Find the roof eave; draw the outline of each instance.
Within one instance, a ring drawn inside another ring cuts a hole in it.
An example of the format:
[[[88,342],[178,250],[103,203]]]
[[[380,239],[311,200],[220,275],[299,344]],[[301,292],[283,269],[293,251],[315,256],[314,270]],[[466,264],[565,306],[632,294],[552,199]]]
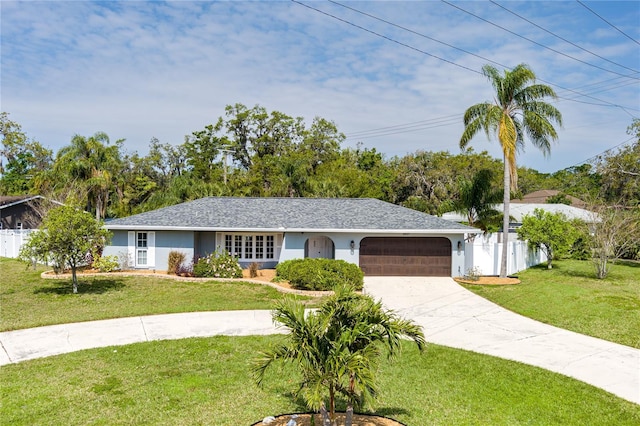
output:
[[[325,228],[287,228],[283,227],[273,228],[238,228],[204,227],[155,226],[139,225],[111,225],[105,224],[104,228],[110,230],[145,231],[198,231],[221,232],[252,232],[273,233],[296,232],[331,233],[354,233],[358,234],[375,233],[398,234],[456,234],[481,233],[482,230],[473,228],[465,229],[363,229],[347,229]]]
[[[0,206],[0,209],[3,209],[17,205],[30,202],[37,199],[42,199],[50,201],[50,202],[61,206],[65,205],[62,203],[51,199],[47,199],[46,197],[39,195],[35,195],[37,196],[34,196],[16,201]]]

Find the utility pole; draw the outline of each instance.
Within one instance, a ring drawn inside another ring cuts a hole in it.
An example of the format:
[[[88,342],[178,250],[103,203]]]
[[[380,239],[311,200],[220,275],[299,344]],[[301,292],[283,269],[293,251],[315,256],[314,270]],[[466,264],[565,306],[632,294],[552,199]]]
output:
[[[223,167],[224,167],[223,172],[223,180],[225,187],[227,184],[227,170],[228,166],[227,164],[228,160],[228,156],[229,154],[234,152],[233,150],[227,149],[222,149],[221,151],[223,155],[224,164]]]

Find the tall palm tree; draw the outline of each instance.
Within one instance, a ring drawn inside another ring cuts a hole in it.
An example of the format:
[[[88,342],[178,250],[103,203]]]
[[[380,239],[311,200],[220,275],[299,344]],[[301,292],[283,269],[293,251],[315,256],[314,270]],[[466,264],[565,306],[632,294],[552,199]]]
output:
[[[87,204],[87,209],[95,208],[96,214],[96,220],[100,220],[105,214],[110,192],[114,185],[114,178],[119,174],[121,162],[119,149],[122,141],[117,141],[115,145],[111,145],[107,134],[103,132],[98,132],[89,138],[79,135],[75,135],[68,146],[62,148],[58,153],[55,168],[60,172],[66,174],[72,179],[78,180],[83,185],[86,192]]]
[[[402,319],[392,312],[384,310],[380,302],[376,302],[369,296],[356,293],[348,286],[338,286],[334,295],[328,298],[316,311],[305,313],[304,305],[292,299],[286,299],[278,304],[273,315],[274,321],[290,330],[285,342],[261,353],[256,359],[253,370],[257,383],[261,384],[267,369],[275,361],[279,360],[291,362],[299,366],[302,374],[300,394],[309,408],[316,411],[325,409],[328,395],[328,419],[331,425],[336,425],[335,407],[337,395],[342,395],[347,400],[347,425],[354,405],[370,407],[377,393],[375,377],[377,362],[384,348],[391,357],[399,352],[402,337],[411,338],[422,351],[426,344],[421,328],[412,322]]]
[[[516,156],[518,151],[524,148],[525,136],[546,155],[550,152],[550,142],[557,140],[558,136],[553,124],[562,125],[562,114],[553,106],[543,101],[547,97],[555,99],[557,96],[551,87],[541,84],[535,84],[536,77],[533,71],[525,64],[520,64],[511,70],[505,70],[503,75],[492,65],[485,65],[482,69],[483,75],[489,79],[495,91],[495,98],[493,102],[484,102],[469,107],[464,114],[464,131],[460,141],[460,146],[463,150],[479,131],[483,129],[489,139],[496,136],[502,148],[504,161],[503,224],[503,245],[500,276],[507,277],[507,250],[508,242],[510,187],[517,188],[517,173]]]

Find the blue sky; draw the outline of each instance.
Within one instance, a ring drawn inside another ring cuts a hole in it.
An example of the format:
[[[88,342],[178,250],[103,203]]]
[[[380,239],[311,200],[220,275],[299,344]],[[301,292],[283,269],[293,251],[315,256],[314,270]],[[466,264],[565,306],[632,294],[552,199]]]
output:
[[[239,2],[141,1],[97,2],[81,1],[1,2],[1,108],[33,138],[55,151],[69,143],[74,134],[89,135],[102,130],[114,140],[124,138],[126,149],[144,154],[152,136],[164,143],[180,144],[188,134],[216,121],[228,104],[258,105],[311,121],[316,115],[333,121],[348,138],[343,146],[375,148],[389,157],[425,150],[459,152],[458,143],[463,128],[462,116],[467,106],[492,99],[492,88],[479,69],[488,62],[500,69],[527,62],[541,81],[552,86],[560,97],[555,103],[565,119],[558,140],[546,158],[529,143],[519,157],[518,164],[549,173],[574,165],[631,140],[625,129],[640,115],[640,2],[502,1],[490,2],[391,1],[385,2],[316,1],[299,3],[288,1]],[[486,150],[500,158],[499,144],[480,134],[471,142],[476,151]]]

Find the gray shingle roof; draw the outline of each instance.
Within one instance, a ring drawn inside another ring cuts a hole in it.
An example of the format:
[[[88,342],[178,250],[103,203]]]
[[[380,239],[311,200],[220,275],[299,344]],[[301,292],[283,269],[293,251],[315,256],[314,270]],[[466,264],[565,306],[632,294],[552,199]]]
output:
[[[171,229],[182,230],[189,229],[206,230],[299,231],[312,231],[317,230],[341,232],[353,230],[380,231],[446,231],[458,233],[474,232],[475,229],[450,221],[379,200],[362,198],[355,199],[335,198],[262,198],[208,197],[124,218],[117,219],[107,222],[105,227],[109,229]]]

